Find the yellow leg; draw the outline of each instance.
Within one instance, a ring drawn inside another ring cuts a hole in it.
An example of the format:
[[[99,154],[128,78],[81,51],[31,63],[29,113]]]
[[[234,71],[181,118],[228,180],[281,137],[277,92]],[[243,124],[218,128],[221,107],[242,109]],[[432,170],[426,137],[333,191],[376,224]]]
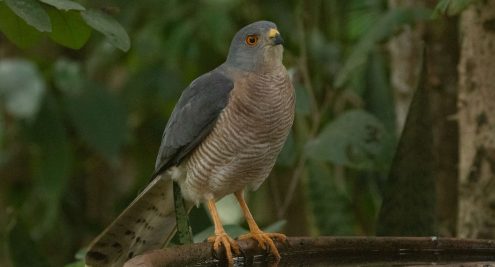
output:
[[[241,253],[240,252],[238,244],[233,239],[229,237],[225,231],[221,222],[216,208],[215,200],[211,199],[213,200],[208,200],[208,208],[214,223],[215,231],[215,235],[208,238],[208,241],[213,243],[213,248],[218,254],[220,245],[223,245],[225,249],[228,262],[229,266],[233,266],[234,261],[233,260],[232,250],[237,254]]]
[[[239,239],[245,239],[252,238],[258,241],[259,245],[262,249],[266,249],[267,244],[272,254],[274,255],[278,262],[281,257],[276,246],[275,245],[272,239],[273,237],[281,242],[285,242],[287,237],[283,234],[277,233],[265,233],[259,228],[254,219],[246,203],[243,195],[243,191],[239,191],[235,193],[237,199],[244,214],[246,220],[250,229],[250,233],[240,236]]]

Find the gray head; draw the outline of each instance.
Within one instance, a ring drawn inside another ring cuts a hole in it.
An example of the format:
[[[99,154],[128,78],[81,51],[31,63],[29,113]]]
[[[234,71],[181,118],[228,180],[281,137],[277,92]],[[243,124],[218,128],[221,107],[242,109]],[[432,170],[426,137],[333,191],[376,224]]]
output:
[[[249,71],[268,71],[282,65],[283,47],[283,39],[278,31],[275,23],[268,21],[259,21],[248,25],[243,28],[236,33],[232,41],[226,63],[231,66],[234,67]]]

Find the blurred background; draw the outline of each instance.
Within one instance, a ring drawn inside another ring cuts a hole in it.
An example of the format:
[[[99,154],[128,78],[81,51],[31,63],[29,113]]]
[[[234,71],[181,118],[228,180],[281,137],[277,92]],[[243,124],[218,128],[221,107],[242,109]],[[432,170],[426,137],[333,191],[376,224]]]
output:
[[[494,46],[475,47],[492,40],[482,32],[494,30],[494,23],[481,20],[495,15],[495,7],[488,1],[463,0],[419,1],[379,0],[250,1],[236,0],[186,1],[182,0],[98,1],[0,0],[0,266],[63,266],[75,261],[75,256],[125,208],[148,183],[167,120],[183,89],[195,78],[225,61],[232,36],[238,29],[256,20],[270,20],[276,23],[285,41],[284,63],[293,79],[297,97],[296,118],[293,129],[270,177],[257,192],[247,195],[256,220],[262,227],[296,236],[339,235],[431,235],[493,238],[493,230],[486,225],[463,224],[462,197],[472,194],[463,190],[462,177],[475,177],[466,190],[481,188],[476,177],[491,177],[493,171],[470,173],[471,160],[484,166],[483,156],[492,153],[479,154],[471,139],[459,139],[457,127],[466,127],[472,138],[478,137],[471,125],[490,125],[490,115],[467,117],[464,126],[457,109],[458,94],[486,89],[468,77],[483,77],[489,80],[492,75],[486,75]],[[246,228],[237,204],[230,198],[224,198],[219,205],[223,221],[235,235]],[[213,225],[203,207],[192,210],[191,219],[195,240],[202,241]],[[416,101],[416,119],[405,119],[416,87],[429,90]],[[27,8],[46,11],[51,27],[43,17],[26,15],[17,3],[30,3]],[[402,131],[410,133],[400,141],[409,146],[394,158]],[[483,200],[466,201],[469,211]],[[463,105],[481,107],[467,98]],[[463,143],[470,152],[462,153]],[[423,57],[423,44],[428,52]],[[400,155],[417,156],[411,159]]]

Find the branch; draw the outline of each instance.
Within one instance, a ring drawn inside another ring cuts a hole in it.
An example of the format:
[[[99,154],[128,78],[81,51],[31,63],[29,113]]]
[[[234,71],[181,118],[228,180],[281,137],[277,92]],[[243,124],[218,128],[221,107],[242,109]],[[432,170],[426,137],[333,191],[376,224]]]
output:
[[[192,232],[189,220],[188,214],[188,210],[185,205],[184,200],[182,196],[180,187],[174,180],[173,185],[174,202],[177,225],[177,230],[180,244],[192,244],[193,242]]]
[[[382,265],[393,264],[405,265],[404,264],[431,262],[440,263],[452,262],[461,263],[480,261],[495,261],[495,240],[473,240],[449,238],[423,237],[319,237],[315,238],[303,237],[289,237],[286,244],[276,243],[282,258],[281,265],[307,266],[312,265],[327,265],[331,263],[361,264],[378,263]],[[221,265],[226,263],[223,251],[218,255],[213,252],[211,244],[205,242],[195,244],[151,251],[145,254],[137,256],[127,262],[124,267],[186,266],[197,264],[202,266]],[[263,250],[259,248],[256,242],[252,240],[242,240],[238,242],[243,253],[235,258],[235,262],[249,266],[260,263],[273,262],[273,257]]]

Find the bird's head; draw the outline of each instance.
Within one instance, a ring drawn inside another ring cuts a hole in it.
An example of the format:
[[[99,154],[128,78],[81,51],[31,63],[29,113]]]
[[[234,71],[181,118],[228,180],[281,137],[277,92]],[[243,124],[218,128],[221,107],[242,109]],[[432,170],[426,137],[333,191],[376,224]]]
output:
[[[226,63],[237,68],[250,71],[267,71],[282,66],[283,46],[283,40],[279,32],[275,23],[268,21],[258,21],[246,26],[237,32],[232,40]]]

